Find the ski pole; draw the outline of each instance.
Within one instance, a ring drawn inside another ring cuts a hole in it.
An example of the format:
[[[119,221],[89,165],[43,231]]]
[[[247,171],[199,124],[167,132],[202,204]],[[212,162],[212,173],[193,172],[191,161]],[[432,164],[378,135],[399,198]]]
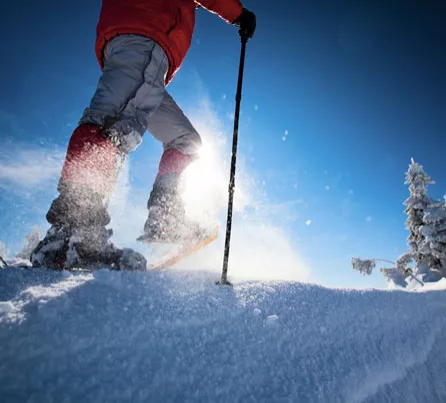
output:
[[[236,100],[233,137],[232,152],[229,188],[229,196],[227,218],[226,236],[225,243],[223,267],[221,279],[217,284],[226,285],[232,285],[227,281],[228,264],[229,260],[230,244],[232,225],[233,203],[235,188],[235,181],[236,163],[238,139],[238,129],[239,123],[240,107],[242,96],[242,90],[244,66],[245,58],[246,46],[248,39],[246,32],[240,32],[241,40],[241,49]]]

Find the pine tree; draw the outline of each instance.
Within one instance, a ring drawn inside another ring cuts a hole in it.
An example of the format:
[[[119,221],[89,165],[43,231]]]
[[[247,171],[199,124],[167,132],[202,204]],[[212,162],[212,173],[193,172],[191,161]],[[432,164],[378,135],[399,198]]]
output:
[[[425,263],[436,273],[441,276],[446,277],[446,203],[440,201],[431,204],[424,212],[423,219],[424,224],[420,228],[420,232],[423,238],[420,247],[421,248],[420,252],[426,256]]]
[[[389,283],[396,284],[403,287],[417,283],[423,286],[423,281],[432,282],[446,276],[446,194],[444,197],[445,201],[432,200],[427,193],[427,185],[435,183],[424,170],[423,166],[412,160],[406,175],[405,184],[409,185],[410,197],[403,203],[406,207],[405,211],[407,215],[406,228],[409,232],[408,243],[411,251],[400,256],[396,262],[385,261],[392,264],[393,268],[381,268],[381,272],[386,278]],[[353,258],[351,262],[354,269],[365,275],[370,275],[376,266],[376,262],[384,259],[365,259]]]
[[[422,240],[422,236],[420,233],[420,228],[423,224],[423,217],[425,209],[431,204],[431,200],[427,193],[427,185],[436,183],[425,173],[423,166],[417,163],[412,159],[408,170],[406,174],[406,179],[405,184],[409,184],[410,197],[403,204],[407,206],[405,212],[408,216],[406,223],[406,229],[410,231],[408,243],[412,251],[419,252],[420,247]]]
[[[405,184],[409,184],[410,197],[403,204],[407,206],[405,212],[408,217],[406,221],[406,228],[410,233],[408,239],[408,244],[412,252],[413,258],[416,264],[415,273],[423,275],[423,280],[432,281],[439,278],[432,271],[433,267],[438,267],[439,261],[432,253],[426,242],[426,237],[422,230],[424,223],[424,217],[426,212],[435,207],[438,202],[431,199],[427,194],[427,185],[435,183],[424,170],[422,165],[418,164],[412,158],[406,177]]]

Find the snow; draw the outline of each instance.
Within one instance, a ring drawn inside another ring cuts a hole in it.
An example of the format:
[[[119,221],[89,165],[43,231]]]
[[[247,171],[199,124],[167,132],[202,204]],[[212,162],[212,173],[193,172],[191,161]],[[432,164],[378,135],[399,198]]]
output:
[[[271,315],[266,318],[266,326],[271,327],[276,326],[278,323],[279,318],[278,315]]]
[[[418,289],[419,292],[424,292],[436,290],[446,290],[446,278],[443,278],[439,280],[439,281],[431,283],[425,283],[425,286],[421,288]]]
[[[6,260],[7,265],[11,267],[30,267],[32,266],[29,260],[15,257],[16,258],[8,259]]]
[[[446,329],[446,280],[423,287],[422,292],[406,291],[332,289],[304,283],[235,281],[233,288],[215,285],[216,274],[194,271],[157,271],[142,273],[100,271],[92,273],[80,272],[71,273],[31,269],[2,269],[0,273],[0,401],[8,402],[249,402],[446,402],[446,346],[443,340]]]
[[[10,301],[5,301],[7,302],[0,302],[0,316],[7,314],[16,310],[14,306]]]

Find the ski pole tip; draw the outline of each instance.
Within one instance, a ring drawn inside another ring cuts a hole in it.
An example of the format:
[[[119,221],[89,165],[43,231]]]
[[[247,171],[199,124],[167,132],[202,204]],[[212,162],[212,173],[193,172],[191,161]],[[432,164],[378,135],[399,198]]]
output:
[[[219,285],[233,287],[232,283],[228,282],[230,281],[224,280],[220,280],[214,283],[217,285]]]

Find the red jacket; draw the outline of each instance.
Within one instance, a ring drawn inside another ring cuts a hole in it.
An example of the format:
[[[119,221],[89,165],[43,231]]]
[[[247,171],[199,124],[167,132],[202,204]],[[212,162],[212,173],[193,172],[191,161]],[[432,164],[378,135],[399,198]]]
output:
[[[169,60],[169,68],[166,83],[170,81],[180,67],[190,46],[195,22],[195,11],[196,5],[200,5],[208,10],[217,14],[227,22],[231,23],[239,17],[242,12],[242,6],[239,0],[102,0],[102,8],[97,28],[96,53],[99,63],[103,69],[103,50],[107,41],[121,34],[135,34],[149,37],[158,43],[165,51]]]

